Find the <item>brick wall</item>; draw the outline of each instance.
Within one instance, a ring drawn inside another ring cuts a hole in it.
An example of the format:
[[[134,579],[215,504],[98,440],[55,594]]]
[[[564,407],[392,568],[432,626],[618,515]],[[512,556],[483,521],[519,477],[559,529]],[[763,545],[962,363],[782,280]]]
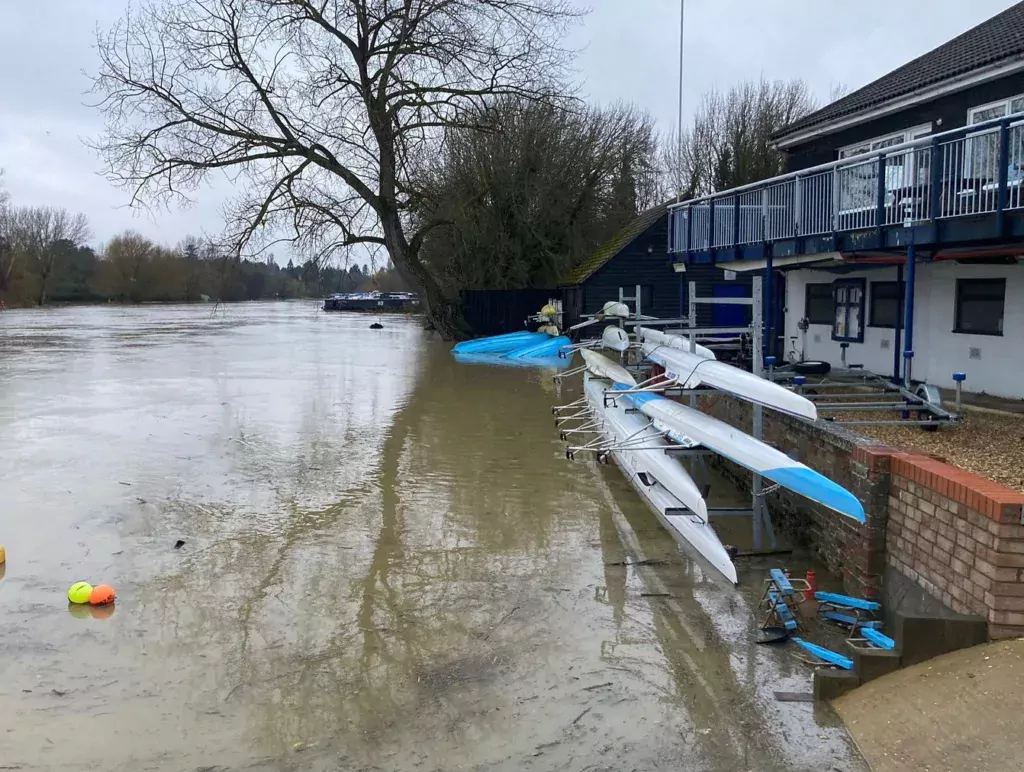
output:
[[[809,545],[832,572],[842,575],[845,592],[863,597],[884,598],[883,576],[887,565],[955,612],[987,618],[991,638],[1024,635],[1024,527],[1021,523],[1024,495],[934,458],[882,446],[833,424],[822,422],[811,424],[768,410],[763,411],[763,440],[849,489],[863,503],[867,521],[864,526],[781,488],[766,497],[777,528],[796,544]],[[748,432],[752,429],[752,405],[723,395],[701,397],[700,409]],[[721,469],[744,485],[750,479],[748,471],[719,458]]]
[[[868,521],[867,526],[860,526],[852,520],[782,488],[774,489],[766,498],[776,527],[793,543],[810,547],[832,572],[842,576],[845,592],[864,597],[879,597],[884,569],[884,550],[886,507],[888,492],[888,467],[855,451],[868,445],[870,441],[834,424],[822,423],[812,424],[768,410],[763,410],[763,440],[850,490],[864,503]],[[700,398],[701,410],[748,432],[752,430],[752,405],[745,401],[721,395]],[[715,459],[721,469],[744,485],[749,485],[750,472],[723,459]]]
[[[1021,523],[1023,494],[932,458],[893,452],[891,486],[888,500],[887,561],[891,566],[956,612],[981,615],[989,620],[990,638],[1018,636],[1024,631],[1024,527]]]

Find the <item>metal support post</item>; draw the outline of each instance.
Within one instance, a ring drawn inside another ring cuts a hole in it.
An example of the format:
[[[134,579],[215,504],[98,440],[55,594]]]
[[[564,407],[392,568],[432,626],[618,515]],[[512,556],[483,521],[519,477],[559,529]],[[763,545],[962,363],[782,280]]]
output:
[[[912,385],[913,333],[913,326],[916,252],[912,229],[908,224],[908,230],[910,234],[910,240],[907,252],[905,282],[904,325],[904,371],[903,386],[909,389]]]

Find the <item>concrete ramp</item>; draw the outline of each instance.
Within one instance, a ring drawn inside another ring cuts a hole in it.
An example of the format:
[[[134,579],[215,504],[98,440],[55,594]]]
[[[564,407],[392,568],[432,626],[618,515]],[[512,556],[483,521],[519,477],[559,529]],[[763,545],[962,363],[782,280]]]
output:
[[[984,770],[988,772],[1016,772],[1021,769],[1021,717],[1024,713],[1024,638],[982,645],[946,654],[878,678],[835,700],[833,704],[874,772],[918,772],[922,770]]]

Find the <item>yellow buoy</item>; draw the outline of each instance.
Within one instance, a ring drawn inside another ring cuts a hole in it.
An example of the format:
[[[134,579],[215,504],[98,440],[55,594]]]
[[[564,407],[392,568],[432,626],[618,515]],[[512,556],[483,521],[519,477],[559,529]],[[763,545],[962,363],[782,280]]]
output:
[[[0,547],[0,564],[4,564],[6,560],[6,554],[5,549],[1,544]]]
[[[90,602],[90,597],[93,591],[92,585],[83,581],[74,583],[69,589],[68,594],[69,601],[74,604],[85,604]]]

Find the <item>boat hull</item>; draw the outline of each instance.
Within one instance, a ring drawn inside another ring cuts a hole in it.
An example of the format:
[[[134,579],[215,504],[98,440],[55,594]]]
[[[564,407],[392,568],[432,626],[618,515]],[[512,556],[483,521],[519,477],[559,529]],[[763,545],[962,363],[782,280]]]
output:
[[[852,493],[815,471],[751,436],[719,420],[657,394],[645,393],[623,394],[624,401],[636,406],[651,419],[675,430],[724,457],[784,487],[851,518],[862,524],[866,521],[862,504]],[[615,389],[624,390],[629,388],[627,384],[617,384]]]
[[[588,402],[608,439],[619,444],[630,438],[640,438],[643,449],[633,450],[626,447],[610,451],[610,455],[658,518],[662,525],[678,540],[693,549],[709,564],[733,583],[737,582],[736,568],[707,518],[707,507],[700,491],[687,472],[678,462],[664,452],[670,446],[645,418],[627,412],[622,404],[605,406],[604,394],[609,385],[586,376],[585,385]],[[682,514],[687,508],[691,513]]]
[[[762,406],[791,415],[810,420],[817,420],[817,412],[813,403],[804,397],[779,385],[728,364],[704,358],[697,354],[645,341],[642,352],[650,360],[664,367],[668,376],[677,380],[688,389],[704,384]]]
[[[503,354],[513,350],[549,340],[550,336],[545,333],[526,331],[517,332],[465,341],[456,344],[451,351],[468,354],[472,353],[481,354],[487,353],[496,354]]]

